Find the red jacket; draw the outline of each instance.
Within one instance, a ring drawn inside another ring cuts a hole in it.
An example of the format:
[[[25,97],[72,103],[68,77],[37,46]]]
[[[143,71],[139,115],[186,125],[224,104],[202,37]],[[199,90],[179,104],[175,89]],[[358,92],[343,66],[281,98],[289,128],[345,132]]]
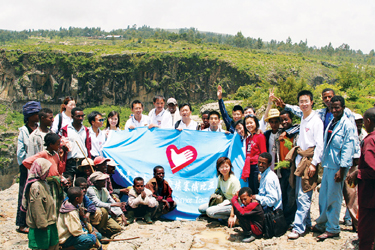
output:
[[[152,179],[148,181],[148,183],[144,186],[148,189],[152,191],[153,195],[157,200],[159,202],[164,199],[168,202],[171,203],[173,202],[172,195],[172,190],[167,181],[165,180],[163,180],[163,185],[161,197],[157,195],[158,188],[158,184],[156,180],[156,178],[152,178]]]
[[[254,134],[246,138],[246,157],[245,164],[243,169],[241,178],[244,179],[248,178],[250,174],[250,166],[253,165],[257,165],[259,156],[262,153],[267,152],[265,135],[261,134]]]
[[[361,155],[359,160],[358,171],[358,202],[360,207],[369,208],[375,208],[375,130],[369,134],[363,139],[363,143],[361,149]]]

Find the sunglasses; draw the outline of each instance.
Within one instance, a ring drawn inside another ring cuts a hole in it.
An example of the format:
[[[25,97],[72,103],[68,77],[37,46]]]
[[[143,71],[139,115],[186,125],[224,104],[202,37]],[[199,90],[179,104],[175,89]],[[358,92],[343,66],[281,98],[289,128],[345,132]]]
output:
[[[99,119],[99,122],[104,122],[104,119]]]

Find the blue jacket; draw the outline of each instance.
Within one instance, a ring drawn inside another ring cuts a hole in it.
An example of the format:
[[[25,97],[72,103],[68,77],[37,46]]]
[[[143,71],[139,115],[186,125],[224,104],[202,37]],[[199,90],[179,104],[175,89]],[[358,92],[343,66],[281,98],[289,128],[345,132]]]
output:
[[[91,213],[95,213],[96,211],[96,207],[92,201],[86,196],[88,195],[84,195],[83,204],[82,202],[83,206],[87,209],[87,212]],[[67,196],[64,200],[64,201],[68,200],[68,198]]]
[[[329,128],[333,120],[329,124],[324,134],[324,149],[322,159],[322,166],[326,168],[334,169],[345,168],[349,168],[352,166],[355,149],[356,136],[356,128],[352,123],[347,116],[343,115],[340,120],[336,125],[333,130],[329,141],[327,141]]]
[[[221,98],[218,102],[219,104],[220,111],[222,115],[222,117],[226,126],[226,128],[229,132],[233,134],[235,131],[234,125],[234,121],[232,120],[228,114],[228,113],[225,107],[224,101]]]

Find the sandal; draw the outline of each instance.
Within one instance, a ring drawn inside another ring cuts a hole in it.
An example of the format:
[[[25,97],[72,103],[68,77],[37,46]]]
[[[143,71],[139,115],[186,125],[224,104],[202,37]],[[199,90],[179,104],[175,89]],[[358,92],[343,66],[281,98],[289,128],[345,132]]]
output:
[[[27,234],[29,233],[29,228],[27,227],[20,227],[17,229],[15,230],[20,233]]]

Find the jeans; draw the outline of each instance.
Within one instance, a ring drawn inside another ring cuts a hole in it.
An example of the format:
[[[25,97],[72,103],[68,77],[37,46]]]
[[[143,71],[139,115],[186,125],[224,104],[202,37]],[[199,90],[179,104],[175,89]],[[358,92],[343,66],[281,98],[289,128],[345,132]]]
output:
[[[100,240],[101,240],[102,236],[99,232],[95,232],[95,236],[94,234],[83,234],[79,236],[75,237],[74,236],[70,236],[62,245],[63,248],[67,248],[73,246],[77,249],[84,250],[92,248],[95,243],[97,238]]]
[[[231,205],[227,205],[223,206],[216,205],[214,206],[208,207],[208,202],[207,204],[200,205],[198,209],[201,214],[207,214],[208,217],[216,219],[228,219],[230,215],[232,207]]]
[[[257,165],[251,165],[250,168],[250,175],[248,179],[248,184],[249,186],[252,190],[253,194],[258,194],[259,184],[258,175],[259,177],[259,170]]]
[[[323,176],[320,189],[319,196],[319,205],[320,215],[316,222],[317,223],[316,227],[323,230],[324,228],[327,232],[334,233],[339,233],[340,231],[339,219],[343,197],[343,193],[344,179],[340,182],[335,182],[334,178],[336,173],[339,169],[334,169],[324,168]],[[346,176],[346,173],[343,175]]]
[[[19,183],[19,187],[18,202],[16,220],[16,225],[20,227],[27,227],[26,220],[26,213],[22,211],[21,210],[20,208],[22,204],[22,199],[24,190],[28,175],[28,171],[26,167],[22,166],[24,165],[22,163],[19,167],[20,171]]]
[[[312,190],[308,192],[303,192],[302,185],[302,178],[298,176],[296,176],[296,197],[297,209],[294,220],[293,225],[293,230],[300,234],[304,233],[306,229],[306,226],[310,227],[311,225],[310,209],[311,205],[311,200],[313,192]]]

